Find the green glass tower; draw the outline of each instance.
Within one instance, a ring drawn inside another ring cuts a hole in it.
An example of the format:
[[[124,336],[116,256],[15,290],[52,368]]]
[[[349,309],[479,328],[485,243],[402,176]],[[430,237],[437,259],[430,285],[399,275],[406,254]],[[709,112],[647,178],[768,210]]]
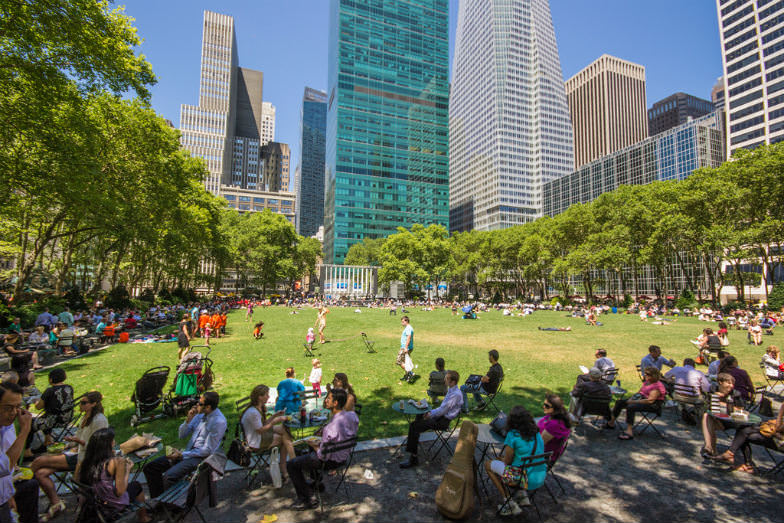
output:
[[[448,0],[331,0],[330,19],[325,189],[324,244],[325,262],[341,263],[351,245],[365,238],[384,237],[395,232],[398,226],[409,227],[415,223],[448,225]]]

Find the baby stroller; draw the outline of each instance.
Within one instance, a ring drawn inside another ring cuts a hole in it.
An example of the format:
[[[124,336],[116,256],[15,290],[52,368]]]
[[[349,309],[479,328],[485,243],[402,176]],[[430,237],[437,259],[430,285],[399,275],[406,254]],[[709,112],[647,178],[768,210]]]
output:
[[[473,306],[471,305],[466,305],[461,309],[464,314],[463,313],[462,319],[477,319],[477,316],[475,312],[473,312]]]
[[[168,379],[170,367],[166,366],[159,366],[146,371],[136,383],[133,395],[131,399],[135,405],[135,413],[131,418],[130,422],[132,427],[167,416],[162,413],[150,415],[145,417],[144,415],[156,409],[164,401],[164,387]]]
[[[200,394],[211,388],[214,378],[212,367],[213,362],[209,357],[210,347],[205,346],[192,346],[191,351],[186,354],[178,367],[174,381],[170,390],[164,401],[163,410],[165,414],[171,417],[176,417],[198,403]],[[196,351],[197,348],[207,348],[207,353],[203,356],[201,352]]]

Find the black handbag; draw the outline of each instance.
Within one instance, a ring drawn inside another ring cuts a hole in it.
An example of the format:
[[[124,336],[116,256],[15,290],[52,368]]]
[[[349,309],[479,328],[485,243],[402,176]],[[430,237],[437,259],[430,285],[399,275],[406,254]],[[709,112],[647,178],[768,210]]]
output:
[[[228,451],[226,455],[231,461],[242,467],[249,467],[251,459],[251,454],[244,442],[237,438],[235,438],[231,443]]]
[[[469,375],[465,382],[466,385],[470,385],[475,386],[480,384],[481,382],[482,376],[473,374],[474,375]]]
[[[495,418],[490,422],[490,429],[495,433],[501,437],[505,438],[508,432],[507,426],[508,418],[506,414],[502,411],[499,411]]]

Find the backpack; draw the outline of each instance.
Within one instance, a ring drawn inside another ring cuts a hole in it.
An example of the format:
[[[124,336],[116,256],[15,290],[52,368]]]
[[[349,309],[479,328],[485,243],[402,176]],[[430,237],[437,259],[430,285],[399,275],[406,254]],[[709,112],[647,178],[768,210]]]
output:
[[[464,519],[472,513],[474,508],[474,495],[476,476],[476,472],[474,460],[478,429],[472,421],[467,420],[462,423],[455,452],[445,472],[443,479],[436,492],[435,497],[436,506],[439,512],[444,516],[451,519]]]

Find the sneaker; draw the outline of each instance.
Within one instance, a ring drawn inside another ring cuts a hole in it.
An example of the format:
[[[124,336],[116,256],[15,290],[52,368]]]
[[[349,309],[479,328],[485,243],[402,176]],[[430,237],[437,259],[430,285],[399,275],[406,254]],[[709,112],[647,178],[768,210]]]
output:
[[[517,497],[517,503],[521,506],[530,506],[531,504],[530,498],[525,490],[523,490]]]
[[[507,504],[499,504],[498,506],[499,516],[508,516],[519,515],[523,511],[517,504],[514,500],[510,500]]]

